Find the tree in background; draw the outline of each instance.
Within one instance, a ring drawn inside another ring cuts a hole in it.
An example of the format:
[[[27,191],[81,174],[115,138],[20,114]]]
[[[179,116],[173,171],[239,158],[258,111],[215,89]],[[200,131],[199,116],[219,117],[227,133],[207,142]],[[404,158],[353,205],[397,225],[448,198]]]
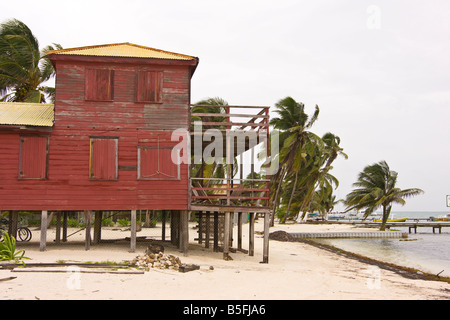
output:
[[[378,163],[366,166],[359,174],[357,180],[353,185],[355,189],[347,195],[344,203],[347,205],[347,211],[354,209],[358,210],[365,209],[365,219],[378,208],[383,207],[383,215],[380,230],[384,231],[388,219],[391,211],[392,205],[395,203],[405,205],[405,198],[415,196],[423,193],[423,190],[416,188],[406,189],[402,190],[396,186],[398,173],[390,169],[385,160]]]
[[[63,48],[58,44],[51,45],[44,47],[40,52],[38,40],[29,28],[22,22],[16,19],[12,19],[5,22],[0,25],[0,94],[2,97],[0,101],[46,103],[46,94],[53,103],[55,91],[54,88],[42,85],[56,74],[54,69],[46,53],[48,51]]]

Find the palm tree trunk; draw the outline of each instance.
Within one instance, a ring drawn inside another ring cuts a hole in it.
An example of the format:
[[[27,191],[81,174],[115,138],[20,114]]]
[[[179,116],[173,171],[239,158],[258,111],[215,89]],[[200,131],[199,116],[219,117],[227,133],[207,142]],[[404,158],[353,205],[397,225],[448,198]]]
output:
[[[288,205],[286,209],[285,215],[283,219],[284,220],[280,222],[283,224],[285,223],[290,211],[290,209],[294,195],[296,190],[298,178],[298,172],[299,174],[298,170],[295,175],[295,179],[294,184],[289,201]]]
[[[391,206],[383,205],[383,212],[382,223],[380,229],[380,231],[385,231],[387,221],[389,217],[391,209]]]
[[[279,191],[281,190],[281,186],[284,178],[284,168],[283,168],[281,173],[280,174],[280,179],[278,179],[278,185],[275,196],[274,196],[272,213],[271,217],[270,226],[274,226],[275,215],[276,209],[278,205],[278,201]]]

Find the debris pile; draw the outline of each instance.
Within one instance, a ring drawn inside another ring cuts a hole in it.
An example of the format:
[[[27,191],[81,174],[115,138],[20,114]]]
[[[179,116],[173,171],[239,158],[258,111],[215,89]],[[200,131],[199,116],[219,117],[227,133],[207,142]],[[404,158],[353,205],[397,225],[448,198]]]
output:
[[[147,252],[143,255],[138,256],[132,260],[131,264],[141,269],[148,271],[152,268],[165,269],[172,269],[178,271],[183,264],[181,263],[180,258],[170,254],[168,255],[161,252],[157,253]]]
[[[150,245],[146,250],[144,255],[137,256],[136,258],[131,261],[131,265],[135,266],[146,271],[150,271],[150,268],[165,269],[170,269],[175,270],[181,272],[186,272],[200,269],[200,266],[192,264],[186,264],[181,262],[180,258],[171,254],[164,254],[164,247],[160,245]]]

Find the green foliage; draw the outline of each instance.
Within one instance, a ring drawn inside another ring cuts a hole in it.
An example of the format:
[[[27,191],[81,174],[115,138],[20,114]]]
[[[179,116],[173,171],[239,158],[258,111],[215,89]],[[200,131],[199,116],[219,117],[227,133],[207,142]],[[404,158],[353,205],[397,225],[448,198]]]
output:
[[[118,219],[117,222],[121,227],[125,227],[130,225],[130,221],[127,219]]]
[[[275,106],[278,116],[271,119],[270,123],[279,131],[280,149],[278,156],[272,154],[272,158],[278,157],[280,169],[276,175],[272,176],[271,187],[271,198],[274,212],[279,216],[282,223],[288,218],[296,218],[301,211],[303,215],[314,210],[332,210],[334,200],[333,195],[333,188],[338,186],[338,180],[329,173],[332,168],[333,161],[341,154],[345,158],[349,157],[342,150],[339,137],[331,133],[327,133],[321,138],[310,130],[318,118],[320,110],[316,104],[313,115],[306,114],[304,104],[297,102],[291,97],[282,98]]]
[[[4,96],[0,100],[1,101],[46,103],[45,94],[54,102],[54,89],[40,85],[53,77],[55,73],[52,65],[46,53],[48,51],[63,48],[59,45],[47,46],[40,51],[38,41],[29,28],[22,22],[16,19],[12,19],[5,22],[0,25],[0,95]]]
[[[24,250],[16,250],[16,242],[15,238],[11,236],[6,232],[3,235],[3,240],[0,244],[0,260],[5,261],[3,260],[10,261],[15,261],[16,263],[22,261],[24,259],[28,259],[30,258],[24,256],[25,252]]]
[[[346,196],[345,203],[347,206],[347,211],[355,209],[358,210],[365,209],[365,218],[379,208],[383,207],[383,218],[380,230],[384,230],[386,222],[389,217],[393,203],[404,205],[406,198],[422,194],[423,190],[417,188],[401,189],[396,186],[397,183],[398,173],[390,169],[385,160],[378,163],[366,166],[363,171],[359,173],[357,181],[352,185],[356,188]]]

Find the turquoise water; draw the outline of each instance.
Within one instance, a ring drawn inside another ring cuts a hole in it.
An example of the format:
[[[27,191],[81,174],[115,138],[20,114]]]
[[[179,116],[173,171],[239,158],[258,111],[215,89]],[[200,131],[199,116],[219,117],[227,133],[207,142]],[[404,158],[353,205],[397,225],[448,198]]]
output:
[[[414,241],[402,241],[399,239],[321,239],[316,241],[320,243],[332,245],[338,248],[363,255],[371,258],[392,263],[403,266],[415,268],[423,271],[435,274],[440,273],[440,275],[450,277],[450,227],[443,228],[441,234],[438,233],[434,234],[431,227],[417,227],[417,233],[410,233],[408,239]],[[444,215],[450,212],[393,212],[393,218],[400,218],[404,217],[413,218],[428,218],[432,216],[436,217]],[[408,227],[396,227],[395,229],[401,231],[408,232]]]

